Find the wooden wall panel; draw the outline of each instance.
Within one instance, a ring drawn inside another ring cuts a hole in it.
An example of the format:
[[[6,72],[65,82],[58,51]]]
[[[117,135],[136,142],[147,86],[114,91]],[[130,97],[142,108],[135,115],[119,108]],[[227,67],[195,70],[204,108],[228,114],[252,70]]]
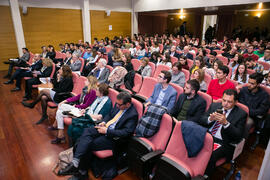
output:
[[[42,8],[33,8],[29,7],[27,15],[21,15],[26,45],[30,51],[36,53],[41,51],[40,47],[43,45],[53,45],[57,51],[59,43],[72,42],[77,43],[79,39],[83,39],[83,31],[81,10],[62,9]]]
[[[0,6],[0,70],[4,70],[8,69],[8,66],[2,63],[5,61],[9,58],[15,58],[18,56],[18,52],[17,48],[15,35],[13,25],[11,16],[10,7],[8,6]]]
[[[92,42],[95,37],[99,39],[105,38],[106,36],[110,38],[110,39],[114,37],[115,36],[131,36],[131,13],[129,12],[111,12],[110,16],[106,15],[105,11],[92,10],[90,11],[91,25],[91,34]],[[110,32],[109,29],[109,25],[112,25],[112,29]]]
[[[160,35],[166,32],[167,30],[167,16],[165,16],[159,15],[161,16],[147,14],[141,13],[139,13],[138,18],[138,25],[139,33],[144,34],[151,35],[158,34]]]

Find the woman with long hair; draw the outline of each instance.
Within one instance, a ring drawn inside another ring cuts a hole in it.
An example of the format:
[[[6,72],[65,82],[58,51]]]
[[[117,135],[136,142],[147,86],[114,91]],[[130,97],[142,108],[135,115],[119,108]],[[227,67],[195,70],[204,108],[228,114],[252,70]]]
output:
[[[36,99],[32,103],[28,103],[24,101],[22,103],[25,107],[32,108],[34,108],[36,104],[40,101],[41,101],[42,112],[42,116],[41,119],[35,124],[41,124],[44,120],[48,119],[47,110],[47,102],[49,101],[53,101],[56,103],[58,103],[71,96],[71,92],[73,88],[72,72],[69,66],[67,65],[63,65],[59,70],[57,76],[57,78],[52,80],[53,85],[53,89],[45,89],[41,90],[41,91]]]
[[[207,91],[207,86],[204,80],[205,73],[203,69],[199,69],[195,70],[193,75],[193,79],[195,79],[199,82],[200,86],[200,91],[205,92]]]
[[[248,83],[248,79],[249,75],[247,73],[247,67],[245,63],[241,63],[241,65],[240,63],[236,70],[236,72],[232,77],[232,79],[236,81],[240,84],[243,84]]]
[[[161,65],[159,64],[170,66],[168,67],[172,68],[172,66],[170,54],[171,53],[167,52],[165,53],[165,57],[161,58],[158,58],[158,59],[157,65]]]
[[[244,58],[243,55],[242,55],[239,53],[237,53],[233,59],[233,61],[229,63],[229,67],[233,68],[232,69],[232,75],[233,75],[236,69],[239,65],[240,64],[243,62],[244,62]]]
[[[195,73],[193,72],[198,69],[205,69],[205,63],[203,57],[204,56],[197,56],[195,59],[195,63],[194,64],[191,68],[190,71],[191,75]]]
[[[96,98],[96,94],[97,84],[98,82],[95,76],[88,76],[86,81],[85,82],[85,86],[82,90],[82,93],[76,96],[72,97],[71,97],[63,101],[59,104],[58,109],[56,113],[56,121],[53,123],[54,124],[47,129],[52,130],[58,130],[57,136],[58,137],[50,142],[53,144],[58,144],[64,142],[65,142],[64,131],[64,117],[68,117],[69,116],[63,114],[64,111],[71,111],[75,109],[79,109],[79,110],[87,108],[87,107],[93,103]],[[70,105],[73,104],[75,105]]]
[[[182,68],[187,69],[185,70],[189,70],[188,62],[187,61],[187,57],[186,57],[182,55],[181,57],[180,55],[179,61],[182,66]]]
[[[149,64],[149,59],[146,57],[145,57],[141,59],[141,65],[138,70],[137,73],[141,74],[143,77],[150,77],[152,72],[152,69],[150,65]]]

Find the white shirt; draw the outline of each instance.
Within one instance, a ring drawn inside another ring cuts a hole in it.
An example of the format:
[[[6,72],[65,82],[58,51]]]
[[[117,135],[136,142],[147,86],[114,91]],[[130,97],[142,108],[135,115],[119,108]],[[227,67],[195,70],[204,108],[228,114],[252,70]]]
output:
[[[215,134],[216,135],[212,135],[215,137],[221,140],[222,140],[221,130],[223,126],[226,130],[227,126],[228,128],[230,124],[229,121],[227,125],[221,125]],[[226,119],[230,113],[232,109],[227,110],[227,111],[226,115],[225,113]],[[209,130],[211,132],[216,123],[216,121]],[[209,120],[210,116],[208,119],[208,123],[209,125],[212,121]],[[222,109],[224,113],[224,108],[222,108]]]

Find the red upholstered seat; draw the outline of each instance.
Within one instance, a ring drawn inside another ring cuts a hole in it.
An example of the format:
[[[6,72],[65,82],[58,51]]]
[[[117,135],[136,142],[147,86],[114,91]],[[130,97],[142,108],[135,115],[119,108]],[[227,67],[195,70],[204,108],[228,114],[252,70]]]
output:
[[[270,64],[266,62],[262,61],[258,61],[259,64],[263,65],[265,71],[266,70],[270,70]]]
[[[206,102],[206,110],[204,111],[208,111],[209,108],[212,102],[212,97],[206,93],[199,91],[198,90],[198,95],[200,95]]]
[[[148,64],[151,68],[152,72],[151,70],[151,77],[153,77],[156,69],[156,65],[152,62],[149,62]]]
[[[140,91],[138,92],[138,96],[139,95],[147,99],[151,96],[155,86],[157,83],[157,79],[152,77],[144,77],[142,85]]]
[[[171,63],[173,64],[177,62],[178,62],[178,58],[171,56]]]
[[[182,122],[177,122],[175,126],[169,142],[165,152],[162,156],[161,161],[163,161],[162,158],[166,159],[170,159],[170,160],[183,168],[188,172],[191,177],[194,177],[200,175],[204,175],[204,173],[213,150],[213,140],[212,136],[208,133],[206,134],[203,148],[201,150],[197,155],[196,157],[192,157],[190,158],[188,157],[188,153],[186,149],[184,141],[182,136],[181,127]],[[157,176],[163,173],[171,174],[169,173],[171,172],[164,172],[164,169],[157,165],[158,168],[156,169],[155,173]],[[173,178],[173,173],[172,176]]]
[[[140,60],[136,59],[132,59],[131,62],[135,71],[137,71],[139,68],[141,64]]]
[[[187,59],[187,61],[189,69],[193,66],[194,61],[190,59]]]
[[[177,100],[179,96],[179,95],[183,93],[183,91],[184,91],[182,87],[174,83],[170,83],[170,84],[177,92]]]
[[[101,151],[93,151],[93,154],[98,157],[102,159],[103,159],[113,156],[113,154],[112,150],[103,150]]]
[[[160,74],[162,70],[169,71],[170,69],[170,67],[169,66],[160,64],[160,65],[157,66],[153,77],[156,78],[157,78],[159,74]]]
[[[185,74],[185,82],[187,82],[189,80],[190,76],[190,72],[187,70],[183,68],[182,69],[181,71]]]
[[[221,55],[217,55],[216,57],[223,62],[224,65],[228,65],[228,58],[223,56],[220,54]]]
[[[206,73],[205,72],[204,79],[205,83],[206,83],[208,89],[208,87],[212,79],[210,75]]]

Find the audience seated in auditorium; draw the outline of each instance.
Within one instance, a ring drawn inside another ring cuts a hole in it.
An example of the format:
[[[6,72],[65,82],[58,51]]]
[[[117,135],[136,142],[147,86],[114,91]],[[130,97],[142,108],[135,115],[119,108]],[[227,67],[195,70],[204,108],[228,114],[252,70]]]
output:
[[[176,102],[177,94],[176,90],[170,85],[169,84],[171,80],[172,75],[171,74],[169,71],[164,71],[164,70],[158,75],[158,79],[157,77],[158,84],[156,84],[153,92],[152,93],[151,97],[146,101],[145,106],[146,106],[149,104],[154,104],[162,106],[166,108],[170,112]]]
[[[237,49],[238,48],[234,47],[232,48],[227,52],[222,53],[222,56],[227,57],[229,60],[234,58],[237,53]]]
[[[189,47],[187,46],[185,46],[182,54],[180,54],[180,56],[184,56],[188,58],[186,59],[190,59],[193,60],[193,56],[190,52],[189,54]]]
[[[246,57],[248,58],[245,58],[245,61],[248,69],[254,70],[254,71],[259,73],[263,73],[264,69],[263,65],[260,64],[255,61],[250,57]]]
[[[12,91],[12,92],[21,90],[21,81],[23,77],[33,77],[33,72],[36,71],[40,71],[42,67],[42,62],[40,54],[35,54],[33,59],[32,61],[32,65],[29,67],[22,67],[18,68],[12,76],[9,81],[3,83],[6,84],[12,84],[15,79],[16,81],[16,87],[10,91]]]
[[[115,142],[114,138],[120,138],[123,142],[120,144],[126,145],[128,139],[134,132],[138,119],[138,114],[135,108],[131,102],[131,96],[127,93],[122,92],[117,95],[116,105],[111,111],[111,113],[107,114],[99,125],[94,126],[85,129],[76,146],[73,152],[73,159],[71,163],[64,169],[59,171],[57,175],[73,175],[73,179],[88,179],[88,172],[89,162],[92,162],[92,151],[109,150],[113,150],[115,147]],[[113,171],[110,179],[114,178],[117,174],[116,167],[110,169]],[[118,158],[114,157],[113,161]],[[116,163],[113,163],[115,167]]]
[[[57,63],[57,66],[59,69],[62,65],[66,65],[70,66],[71,64],[72,55],[71,51],[66,51],[65,55],[66,53],[66,58],[62,60],[64,61],[62,62]]]
[[[236,88],[238,89],[242,87],[242,85],[248,82],[249,75],[247,73],[247,67],[245,63],[241,63],[241,65],[240,63],[236,70],[236,72],[232,77],[231,79],[236,81],[238,82],[238,86]]]
[[[270,72],[267,73],[265,78],[261,84],[269,88],[270,88]]]
[[[210,83],[208,87],[207,94],[208,94],[213,97],[213,102],[214,102],[219,99],[222,98],[223,92],[227,89],[235,89],[235,87],[233,83],[229,80],[228,81],[227,77],[229,73],[229,69],[227,66],[221,65],[220,67],[219,65],[216,73],[217,79],[213,79]]]
[[[96,92],[97,97],[93,103],[87,108],[85,110],[81,110],[81,116],[72,118],[72,124],[69,125],[68,130],[68,137],[69,135],[71,141],[70,144],[75,144],[77,139],[80,137],[83,132],[83,129],[86,128],[90,127],[94,125],[94,122],[102,121],[105,116],[111,112],[112,107],[112,103],[109,97],[108,98],[109,91],[109,87],[107,84],[101,83],[103,84],[99,84],[97,89]]]
[[[171,83],[174,83],[182,87],[186,86],[185,85],[185,75],[182,71],[182,65],[179,63],[181,62],[177,62],[173,64],[173,66],[170,71],[172,75]]]
[[[131,62],[131,57],[130,53],[126,52],[124,53],[123,54],[122,59],[124,68],[129,72],[132,71],[134,71],[133,64]]]
[[[48,50],[47,52],[47,47],[46,46],[42,46],[41,49],[42,50],[41,55],[42,58],[46,58],[47,54]]]
[[[261,128],[262,119],[267,113],[269,109],[269,96],[267,92],[260,87],[260,85],[263,79],[263,75],[262,75],[258,73],[254,73],[249,76],[248,85],[240,90],[239,97],[239,102],[245,105],[249,108],[249,116],[251,119],[255,124],[257,129]]]
[[[138,59],[142,59],[145,55],[146,51],[145,48],[145,44],[141,43],[139,44],[139,48],[136,53],[136,58]]]
[[[91,54],[85,61],[86,64],[85,65],[83,72],[83,73],[86,77],[92,70],[95,66],[96,63],[101,56],[102,55],[98,52],[97,51],[97,50],[93,48]]]
[[[97,79],[93,76],[88,76],[86,81],[85,82],[85,86],[82,90],[81,94],[71,97],[63,101],[58,105],[58,109],[57,109],[55,121],[52,127],[49,127],[50,130],[58,130],[56,139],[52,140],[51,143],[54,144],[65,143],[64,128],[64,117],[68,117],[68,115],[62,113],[66,111],[71,111],[76,109],[81,110],[88,108],[94,101],[96,99]]]
[[[196,93],[199,91],[200,85],[197,80],[193,79],[194,80],[189,80],[185,85],[184,89],[184,93],[180,94],[180,95],[177,101],[174,105],[172,109],[170,110],[170,114],[174,117],[174,121],[178,121],[187,120],[191,121],[198,122],[205,111],[206,107],[206,101]]]
[[[180,56],[179,59],[179,61],[182,66],[182,68],[187,69],[185,70],[189,70],[188,61],[187,63],[187,58],[184,56]]]
[[[80,46],[81,45],[77,44],[73,47],[75,47],[75,49],[72,54],[73,56],[73,54],[77,56],[77,57],[81,57],[81,56],[83,52],[79,49]]]
[[[208,128],[214,139],[215,147],[216,147],[213,152],[210,159],[205,173],[209,176],[214,172],[216,166],[216,162],[225,157],[227,162],[231,160],[234,152],[235,147],[231,144],[239,143],[244,133],[245,128],[245,124],[247,117],[247,113],[236,105],[238,97],[236,90],[228,89],[223,92],[222,103],[213,103],[210,107],[207,113],[200,119],[200,123],[204,126]]]
[[[37,124],[41,124],[44,120],[48,119],[47,110],[47,105],[48,101],[52,101],[56,103],[59,103],[71,96],[71,92],[73,88],[72,72],[69,66],[65,65],[63,65],[59,70],[57,76],[57,78],[52,80],[53,85],[53,89],[45,89],[41,90],[38,96],[33,102],[29,103],[22,101],[22,104],[26,107],[30,108],[34,108],[36,104],[40,101],[41,101],[42,112],[42,116],[40,120],[35,123]]]
[[[242,55],[246,54],[247,53],[248,53],[246,46],[246,43],[241,43],[241,45],[239,49],[238,48],[238,53],[240,53]]]
[[[17,58],[18,59],[9,59],[9,61],[6,61],[3,63],[8,64],[9,64],[8,74],[5,76],[3,77],[6,78],[10,78],[12,74],[13,70],[13,69],[15,66],[20,67],[26,67],[28,66],[27,63],[28,62],[30,58],[30,54],[27,48],[22,48],[23,55],[22,56]]]
[[[193,75],[195,71],[195,70],[200,69],[206,70],[204,69],[206,69],[204,61],[203,56],[197,56],[195,59],[194,64],[190,69],[190,74]]]
[[[247,53],[243,55],[244,59],[249,58],[247,57],[251,57],[253,60],[254,61],[256,62],[258,60],[259,56],[255,55],[254,52],[254,46],[253,45],[249,45],[248,48]]]
[[[136,72],[140,74],[144,77],[150,77],[152,72],[152,68],[151,67],[148,63],[149,63],[149,59],[146,57],[145,57],[141,59],[141,64],[139,68]]]
[[[232,74],[233,76],[235,71],[239,65],[240,64],[244,62],[244,59],[242,55],[238,53],[237,53],[230,63],[229,62],[229,67],[233,68],[232,69]]]
[[[259,61],[265,62],[269,64],[270,64],[270,48],[267,48],[264,52],[264,56],[260,58],[259,57]]]
[[[164,56],[165,57],[158,57],[157,60],[158,60],[156,64],[157,65],[165,65],[171,68],[172,67],[171,58],[169,52],[166,52]]]
[[[220,49],[217,45],[217,41],[215,41],[213,40],[211,44],[208,48],[209,49],[212,51],[215,50],[220,50]]]
[[[110,87],[115,88],[119,88],[124,82],[124,78],[127,73],[128,73],[126,69],[123,67],[119,65],[120,66],[116,66],[110,74],[108,78],[108,82]]]
[[[255,51],[254,52],[255,55],[259,56],[259,58],[262,58],[264,56],[265,48],[266,48],[265,44],[261,44],[260,46],[259,44],[259,49]]]
[[[176,51],[176,46],[174,45],[172,46],[171,47],[169,52],[171,57],[172,56],[178,58],[180,57],[180,53],[179,55]]]
[[[23,100],[28,100],[32,99],[32,85],[42,84],[39,78],[45,78],[50,77],[51,74],[53,70],[53,63],[51,59],[45,58],[42,61],[42,69],[41,67],[40,71],[33,71],[32,76],[33,74],[33,78],[29,79],[28,78],[25,82],[25,94],[23,98]]]
[[[80,60],[76,54],[74,54],[73,53],[72,58],[70,62],[70,67],[73,72],[78,71],[80,71],[82,64],[81,60]]]
[[[110,74],[110,70],[106,67],[107,63],[107,61],[103,58],[101,58],[97,64],[97,66],[90,72],[88,76],[91,75],[92,75],[97,78],[99,84],[103,83],[107,83],[108,82],[108,78]]]
[[[47,51],[46,58],[50,58],[53,62],[58,63],[54,61],[56,60],[55,59],[56,53],[54,47],[51,45],[49,45],[47,49],[48,53]]]
[[[222,66],[223,64],[223,62],[218,59],[215,59],[211,65],[210,67],[205,69],[205,73],[206,73],[211,76],[212,79],[216,79],[217,77],[216,78],[216,74],[218,67],[218,66]]]
[[[203,92],[206,92],[207,90],[207,86],[205,80],[204,82],[205,74],[204,70],[200,69],[196,69],[194,73],[192,79],[195,79],[199,82],[200,86],[199,90]]]

